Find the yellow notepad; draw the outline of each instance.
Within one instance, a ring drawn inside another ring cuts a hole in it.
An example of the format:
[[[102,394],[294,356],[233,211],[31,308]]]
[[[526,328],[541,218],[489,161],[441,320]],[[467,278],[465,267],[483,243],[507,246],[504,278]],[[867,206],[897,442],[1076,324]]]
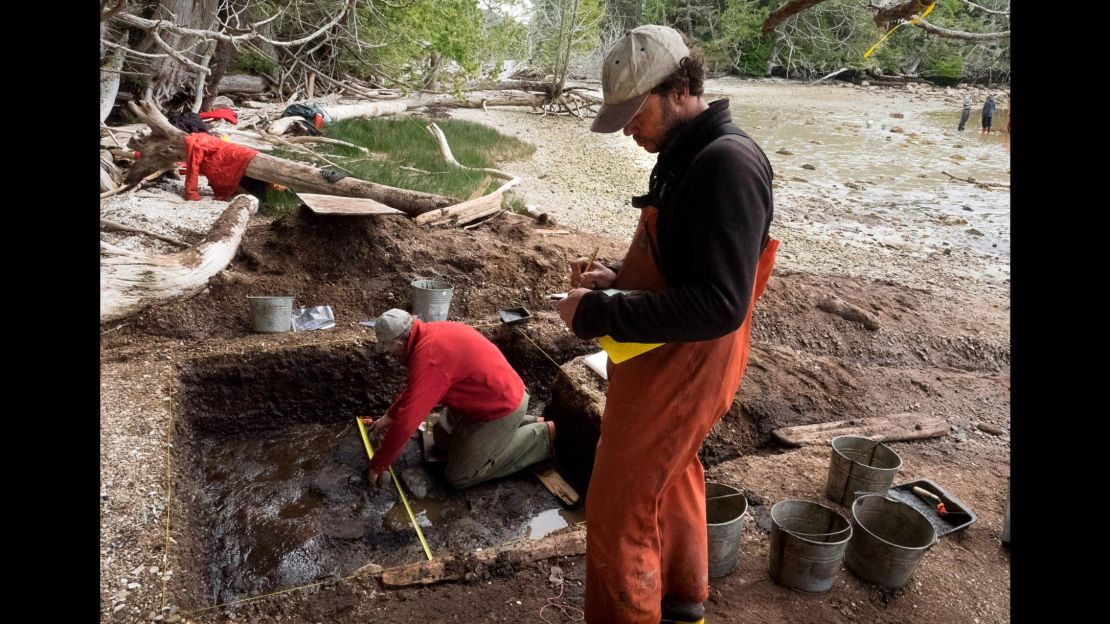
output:
[[[597,339],[599,346],[606,351],[609,357],[615,364],[619,364],[625,361],[661,346],[666,343],[650,343],[620,342],[615,340],[609,336],[604,336]]]

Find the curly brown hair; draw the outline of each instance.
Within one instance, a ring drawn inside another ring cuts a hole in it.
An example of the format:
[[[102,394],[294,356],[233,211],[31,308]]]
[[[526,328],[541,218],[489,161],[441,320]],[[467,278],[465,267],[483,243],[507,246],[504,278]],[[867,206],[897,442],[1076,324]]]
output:
[[[701,48],[683,35],[683,39],[687,44],[690,52],[688,56],[683,58],[680,63],[680,68],[673,73],[652,89],[652,93],[666,94],[672,92],[678,92],[688,88],[690,96],[702,96],[705,76],[704,59],[704,54]]]

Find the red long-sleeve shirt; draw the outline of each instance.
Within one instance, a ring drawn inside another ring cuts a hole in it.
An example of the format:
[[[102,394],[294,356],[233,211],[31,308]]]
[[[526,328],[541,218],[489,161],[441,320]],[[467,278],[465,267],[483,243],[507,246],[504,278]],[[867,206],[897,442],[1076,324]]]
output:
[[[524,383],[496,346],[474,329],[466,325],[448,321],[425,323],[415,318],[407,345],[408,380],[406,388],[385,413],[394,419],[371,463],[371,470],[384,472],[400,453],[405,443],[436,404],[443,403],[462,421],[487,422],[509,414],[519,406],[525,391]]]
[[[225,200],[230,199],[234,194],[251,161],[258,152],[245,146],[223,141],[217,137],[202,133],[193,133],[185,137],[187,166],[184,197],[187,200],[197,200],[201,198],[198,191],[199,175],[205,175],[216,199]]]

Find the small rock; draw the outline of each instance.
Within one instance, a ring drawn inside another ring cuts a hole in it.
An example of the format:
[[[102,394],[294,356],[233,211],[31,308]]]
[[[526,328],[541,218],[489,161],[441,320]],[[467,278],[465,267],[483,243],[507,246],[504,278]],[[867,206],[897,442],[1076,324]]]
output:
[[[403,484],[412,494],[416,498],[425,498],[428,492],[430,480],[426,472],[419,468],[407,468],[401,471],[400,478]]]
[[[128,590],[129,589],[136,589],[142,586],[141,585],[141,584],[137,582],[132,582],[127,585]]]
[[[382,572],[383,568],[382,566],[374,563],[369,563],[359,568],[356,572],[358,575],[365,574],[371,576],[376,576]]]
[[[904,114],[895,112],[893,112],[889,114],[891,118],[896,118],[900,119],[904,118]]]
[[[978,429],[992,435],[1000,435],[1004,433],[1004,429],[985,423],[980,423],[976,425]]]
[[[871,86],[870,83],[871,82],[864,80],[866,81],[861,81],[860,86],[865,88]]]
[[[814,170],[817,168],[813,165],[807,163],[802,165],[803,170],[804,169],[810,170]]]
[[[793,153],[787,149],[786,148],[782,148],[782,149],[776,151],[777,154],[786,155],[793,155]]]
[[[980,231],[974,228],[970,228],[968,231],[969,234],[976,236],[984,236],[984,234]]]
[[[122,610],[126,605],[121,603],[113,607],[113,612],[118,612]]]
[[[903,133],[904,129],[900,126],[895,126],[891,127],[890,132],[895,133]]]

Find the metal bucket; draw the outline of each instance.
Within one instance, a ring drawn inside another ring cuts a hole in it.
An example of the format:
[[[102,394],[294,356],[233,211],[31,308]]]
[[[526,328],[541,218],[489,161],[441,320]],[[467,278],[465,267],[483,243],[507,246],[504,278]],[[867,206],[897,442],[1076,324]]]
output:
[[[899,455],[885,445],[867,438],[852,436],[838,436],[832,440],[832,450],[826,489],[826,497],[846,507],[850,506],[858,493],[866,492],[885,493],[892,487],[895,476],[902,463]]]
[[[425,322],[440,321],[447,320],[449,307],[453,292],[452,285],[444,281],[432,279],[419,278],[411,281],[411,289],[412,301],[411,312]]]
[[[769,573],[775,581],[788,588],[813,594],[831,589],[843,561],[846,548],[852,535],[852,527],[849,521],[835,510],[820,504],[802,500],[783,500],[771,508],[772,526],[769,554]]]
[[[290,331],[292,322],[292,311],[294,296],[247,296],[251,317],[252,331],[262,333],[277,333]]]
[[[846,566],[861,579],[892,589],[903,587],[909,580],[923,555],[937,540],[937,531],[924,515],[909,505],[880,494],[863,494],[852,504],[854,536],[848,547],[845,562]]]
[[[739,561],[742,524],[748,508],[746,497],[736,488],[719,483],[707,482],[705,486],[708,541],[708,570],[710,578],[719,578],[731,573]]]

